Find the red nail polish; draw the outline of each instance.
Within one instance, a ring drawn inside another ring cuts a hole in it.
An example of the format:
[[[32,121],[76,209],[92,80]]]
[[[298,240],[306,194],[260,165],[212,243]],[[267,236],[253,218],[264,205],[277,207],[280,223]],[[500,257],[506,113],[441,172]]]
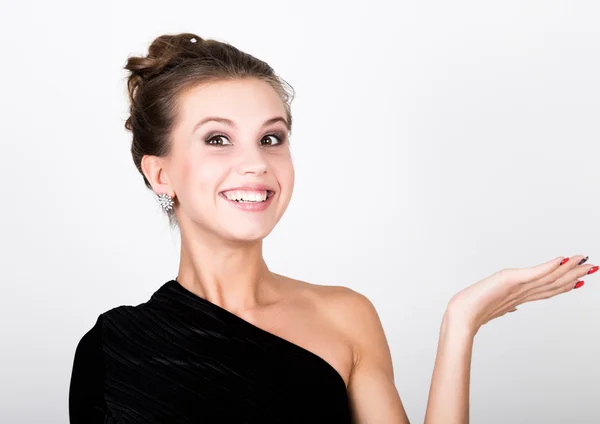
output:
[[[596,267],[591,268],[588,272],[587,275],[592,274],[599,270],[599,266],[594,266]]]
[[[565,264],[569,259],[569,257],[568,257],[564,259],[563,259],[560,264],[561,265]]]
[[[584,285],[584,281],[579,281],[575,284],[574,289],[575,289],[579,288]]]

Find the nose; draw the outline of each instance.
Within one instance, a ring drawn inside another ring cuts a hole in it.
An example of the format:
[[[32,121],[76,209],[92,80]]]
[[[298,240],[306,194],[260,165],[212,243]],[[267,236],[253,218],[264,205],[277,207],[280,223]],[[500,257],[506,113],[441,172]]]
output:
[[[259,175],[265,173],[268,167],[268,164],[264,157],[263,153],[261,150],[260,146],[252,146],[241,150],[237,167],[237,172],[241,175],[250,174]]]

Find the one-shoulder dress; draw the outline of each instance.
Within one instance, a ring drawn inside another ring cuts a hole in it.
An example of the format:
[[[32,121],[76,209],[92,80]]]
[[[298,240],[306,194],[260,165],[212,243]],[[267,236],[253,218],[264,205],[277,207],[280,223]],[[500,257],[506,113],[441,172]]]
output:
[[[91,424],[262,423],[308,423],[351,424],[351,415],[345,382],[339,373],[324,359],[312,352],[256,326],[221,307],[187,290],[177,280],[170,280],[158,288],[147,302],[134,306],[122,305],[100,314],[95,324],[80,340],[75,351],[70,383],[68,404],[70,424]]]

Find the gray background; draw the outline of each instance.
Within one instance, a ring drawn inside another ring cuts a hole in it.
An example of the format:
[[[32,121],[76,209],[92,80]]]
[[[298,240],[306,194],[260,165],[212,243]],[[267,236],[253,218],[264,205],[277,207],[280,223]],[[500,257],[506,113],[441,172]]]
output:
[[[177,272],[179,243],[133,165],[129,151],[130,135],[122,126],[127,114],[124,65],[128,55],[143,54],[151,40],[162,33],[190,32],[226,41],[270,63],[298,92],[292,108],[296,127],[291,139],[297,185],[286,215],[265,242],[265,257],[273,271],[319,284],[345,285],[368,296],[378,309],[392,350],[397,387],[412,423],[423,422],[441,317],[452,294],[503,268],[533,266],[562,255],[588,254],[592,265],[600,263],[599,224],[600,5],[594,1],[371,1],[365,2],[199,1],[39,2],[3,2],[0,17],[1,66],[0,129],[2,140],[0,247],[1,253],[1,423],[66,423],[68,387],[75,345],[101,312],[118,305],[141,303]],[[475,339],[471,386],[472,423],[600,423],[600,285],[599,274],[587,277],[584,288],[547,300],[531,303],[483,327]]]

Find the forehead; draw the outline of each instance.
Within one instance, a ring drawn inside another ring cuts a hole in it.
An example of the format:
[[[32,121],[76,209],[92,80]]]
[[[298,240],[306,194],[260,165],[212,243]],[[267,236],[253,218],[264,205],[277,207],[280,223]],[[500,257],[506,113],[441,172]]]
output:
[[[190,88],[181,95],[178,103],[179,121],[182,126],[194,126],[197,121],[207,116],[217,116],[233,120],[241,126],[261,125],[264,121],[277,115],[285,116],[285,107],[281,98],[269,83],[255,78],[247,78],[243,79],[221,80],[206,83]]]

